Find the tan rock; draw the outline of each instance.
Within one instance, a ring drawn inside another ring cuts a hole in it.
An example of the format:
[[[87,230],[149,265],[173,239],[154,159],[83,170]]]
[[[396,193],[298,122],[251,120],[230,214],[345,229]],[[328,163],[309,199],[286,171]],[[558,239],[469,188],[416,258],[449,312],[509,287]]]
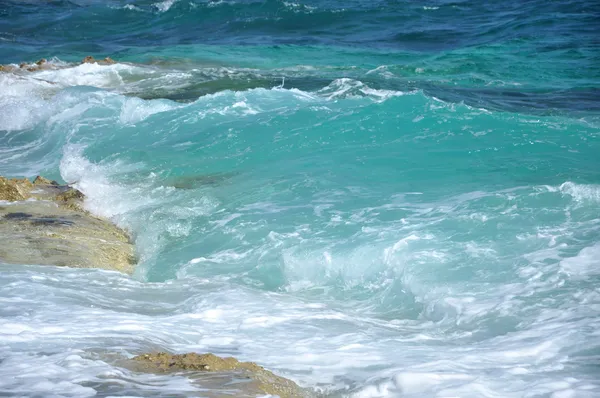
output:
[[[27,197],[19,188],[17,183],[13,180],[9,180],[6,178],[0,176],[0,200],[11,201],[16,201],[25,200]]]
[[[60,204],[74,210],[84,211],[82,206],[85,196],[80,191],[76,189],[71,188],[57,195],[54,200]]]
[[[86,268],[100,268],[132,274],[136,260],[134,247],[126,232],[106,220],[93,216],[82,208],[84,197],[83,193],[69,186],[62,186],[39,175],[33,184],[27,179],[14,179],[10,180],[0,176],[0,200],[15,202],[0,207],[0,261],[8,263],[66,266]]]
[[[16,67],[12,65],[0,65],[0,72],[11,72],[15,71]]]
[[[58,183],[56,181],[52,181],[48,179],[38,175],[34,180],[33,183],[35,185],[58,185]]]
[[[82,63],[96,63],[100,65],[111,65],[116,63],[116,61],[115,61],[109,57],[107,57],[101,60],[96,60],[94,57],[90,56],[86,56],[82,61]]]
[[[234,358],[230,357],[223,358],[210,353],[206,354],[189,353],[185,354],[171,354],[163,352],[146,354],[135,356],[132,360],[136,363],[135,370],[156,373],[188,371],[220,373],[224,376],[228,374],[250,379],[252,383],[247,383],[244,387],[245,391],[254,390],[258,393],[277,395],[282,398],[303,397],[309,396],[308,392],[300,388],[297,384],[290,380],[276,375],[253,362],[241,362]]]

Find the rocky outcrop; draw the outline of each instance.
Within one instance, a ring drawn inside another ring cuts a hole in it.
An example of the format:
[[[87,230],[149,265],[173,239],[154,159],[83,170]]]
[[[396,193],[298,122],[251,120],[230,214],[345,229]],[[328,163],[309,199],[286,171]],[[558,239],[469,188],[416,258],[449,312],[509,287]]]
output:
[[[213,354],[198,354],[194,353],[180,354],[171,354],[163,352],[139,355],[133,358],[131,366],[132,370],[154,373],[177,372],[195,372],[199,377],[201,373],[211,372],[211,380],[220,380],[219,383],[232,385],[230,380],[239,379],[246,381],[239,384],[236,396],[252,396],[268,394],[277,395],[283,398],[306,397],[310,395],[292,381],[276,375],[253,362],[241,362],[231,357],[222,358]]]
[[[109,57],[107,57],[101,60],[97,60],[93,57],[91,56],[87,56],[82,60],[82,64],[85,63],[97,63],[100,65],[111,65],[116,63],[116,61],[115,61]]]
[[[125,232],[108,221],[94,216],[82,208],[84,194],[68,185],[60,185],[55,182],[38,176],[33,183],[27,179],[8,179],[0,176],[0,202],[0,222],[0,262],[19,264],[30,264],[64,266],[84,268],[99,268],[118,271],[130,274],[134,271],[135,257],[134,246]]]
[[[21,72],[25,71],[32,72],[43,70],[61,69],[73,66],[78,64],[64,64],[61,63],[57,64],[50,62],[43,58],[33,63],[22,62],[18,65],[14,64],[0,65],[0,72]],[[117,62],[109,57],[102,59],[96,59],[91,56],[86,56],[79,64],[94,63],[101,65],[112,65]]]

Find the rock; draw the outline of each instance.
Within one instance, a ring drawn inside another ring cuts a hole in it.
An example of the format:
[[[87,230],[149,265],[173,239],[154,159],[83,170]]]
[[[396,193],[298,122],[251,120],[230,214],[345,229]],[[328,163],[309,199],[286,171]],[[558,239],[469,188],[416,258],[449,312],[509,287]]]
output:
[[[35,185],[57,185],[59,184],[55,181],[52,181],[43,177],[38,175],[34,180],[33,183]]]
[[[59,185],[55,182],[38,176],[33,184],[27,179],[14,179],[10,180],[0,176],[0,200],[14,202],[0,207],[0,262],[19,264],[29,264],[67,266],[85,268],[99,268],[118,271],[130,274],[134,271],[135,251],[129,237],[124,231],[106,220],[93,216],[82,208],[84,194],[69,186]]]
[[[13,179],[9,180],[4,177],[0,176],[0,200],[15,201],[20,200],[24,200],[30,197],[30,192],[33,186],[33,184],[27,179]]]
[[[75,189],[71,188],[59,194],[55,197],[55,201],[61,203],[62,205],[75,210],[83,211],[82,203],[85,196],[79,191]]]
[[[26,196],[22,193],[18,186],[15,182],[0,176],[0,200],[10,201],[14,201],[25,200]]]
[[[23,62],[18,65],[0,65],[0,72],[13,72],[17,74],[22,74],[24,71],[33,72],[44,70],[53,70],[62,69],[74,66],[74,64],[64,64],[62,63],[56,64],[52,62],[48,62],[44,57],[33,63]],[[81,62],[81,64],[88,63],[96,63],[99,65],[112,65],[118,63],[110,57],[98,60],[91,56],[86,56]],[[47,82],[53,84],[53,82]]]
[[[310,395],[292,381],[276,375],[253,362],[240,362],[236,359],[231,357],[222,358],[213,354],[198,354],[194,353],[180,354],[171,354],[163,352],[138,355],[131,360],[135,363],[134,370],[154,373],[177,372],[186,371],[202,373],[221,374],[222,383],[226,384],[228,379],[244,378],[249,379],[250,383],[243,383],[242,387],[247,396],[249,393],[278,395],[282,398],[305,397]]]
[[[87,56],[82,60],[82,64],[85,63],[96,63],[100,65],[111,65],[116,63],[116,61],[115,61],[109,57],[104,58],[106,59],[101,60],[97,60],[93,57],[91,56]]]
[[[18,69],[16,66],[12,65],[8,64],[10,65],[0,65],[0,72],[7,72],[5,73],[13,72]]]
[[[180,189],[195,189],[207,186],[217,186],[225,183],[232,178],[238,175],[236,172],[223,172],[221,173],[216,173],[204,175],[200,175],[182,176],[169,179],[165,181],[165,185]]]

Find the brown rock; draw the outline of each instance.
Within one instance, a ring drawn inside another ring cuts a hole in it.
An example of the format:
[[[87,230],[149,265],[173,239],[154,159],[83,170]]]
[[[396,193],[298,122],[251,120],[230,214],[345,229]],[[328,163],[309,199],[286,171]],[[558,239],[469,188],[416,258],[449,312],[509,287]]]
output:
[[[0,65],[0,72],[12,72],[16,69],[15,66],[11,65]]]
[[[82,63],[96,63],[100,65],[111,65],[116,63],[116,61],[115,61],[109,57],[107,57],[101,60],[96,60],[94,57],[90,56],[86,56],[82,61]]]
[[[0,176],[0,191],[5,192],[0,194],[0,200],[16,201],[28,199],[30,196],[30,192],[33,186],[29,180],[25,178],[21,179],[7,179],[4,177]]]
[[[83,211],[83,201],[85,197],[82,192],[74,188],[70,188],[64,192],[57,195],[54,200],[60,204],[69,208],[76,210]]]
[[[254,388],[260,392],[280,396],[281,398],[304,397],[308,396],[307,392],[302,390],[297,384],[290,380],[276,375],[253,362],[241,362],[234,358],[230,357],[223,358],[210,353],[206,354],[189,353],[185,354],[171,354],[163,352],[139,355],[133,358],[137,365],[135,370],[157,373],[185,371],[225,373],[233,373],[252,380],[252,384],[248,388]]]
[[[85,268],[100,268],[132,274],[136,260],[134,247],[126,232],[106,220],[94,216],[82,209],[84,194],[69,186],[62,186],[38,175],[34,183],[27,179],[8,179],[0,176],[0,199],[18,203],[0,207],[0,261],[15,264],[29,264],[67,266]]]
[[[25,200],[28,196],[27,197],[21,189],[20,191],[18,184],[13,180],[9,180],[6,178],[0,176],[0,200],[11,201],[18,201]]]
[[[33,183],[35,185],[58,185],[58,183],[56,181],[52,181],[48,179],[38,175],[34,180]]]

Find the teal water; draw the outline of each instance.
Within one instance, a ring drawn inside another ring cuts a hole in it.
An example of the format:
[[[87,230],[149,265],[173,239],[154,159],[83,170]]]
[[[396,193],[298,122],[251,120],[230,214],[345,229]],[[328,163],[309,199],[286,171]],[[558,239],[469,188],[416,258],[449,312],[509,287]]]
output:
[[[505,3],[458,1],[405,2],[313,1],[304,3],[233,1],[112,1],[5,2],[0,7],[0,58],[4,64],[48,58],[57,69],[0,73],[0,175],[32,177],[39,174],[74,184],[87,195],[86,208],[132,231],[140,260],[133,279],[109,272],[0,265],[0,392],[10,396],[196,396],[192,381],[183,376],[146,376],[121,369],[110,355],[130,356],[157,349],[179,352],[208,351],[256,362],[325,396],[374,397],[592,397],[600,394],[600,211],[600,43],[597,32],[598,4],[589,1]],[[90,53],[98,58],[109,55],[120,62],[109,66],[75,63]]]

